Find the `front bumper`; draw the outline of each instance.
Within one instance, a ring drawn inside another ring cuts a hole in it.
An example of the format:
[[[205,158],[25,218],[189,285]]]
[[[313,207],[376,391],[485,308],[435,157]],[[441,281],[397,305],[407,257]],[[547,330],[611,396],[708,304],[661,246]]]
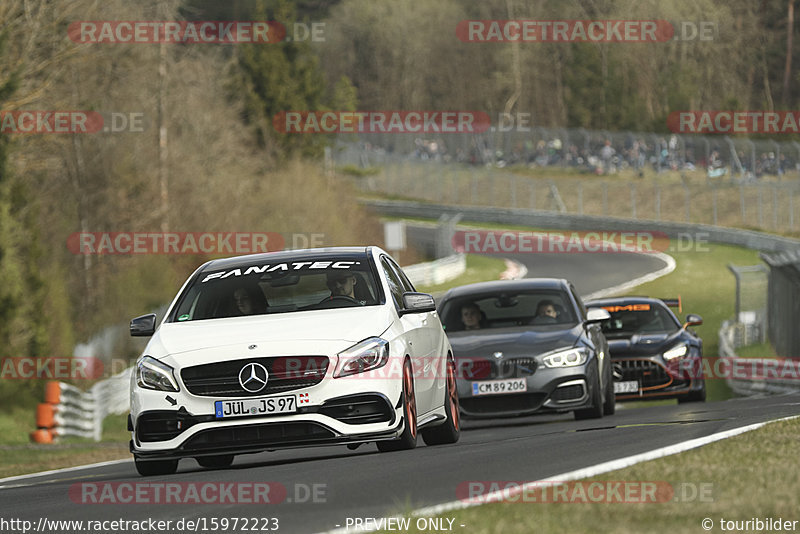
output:
[[[144,449],[135,447],[134,440],[130,440],[130,450],[138,460],[156,460],[228,454],[238,454],[257,453],[268,450],[355,443],[396,439],[403,432],[402,420],[397,424],[397,428],[378,432],[343,435],[321,423],[294,420],[283,422],[254,423],[245,425],[229,425],[203,429],[195,433],[175,448]]]
[[[290,392],[308,400],[293,413],[238,417],[217,419],[214,414],[214,401],[230,399],[195,396],[186,392],[169,394],[135,387],[132,394],[132,408],[131,423],[132,430],[131,451],[138,459],[158,459],[192,457],[207,455],[252,453],[275,449],[364,442],[396,439],[405,429],[401,403],[401,385],[398,379],[339,379],[327,379],[314,387]]]
[[[545,412],[562,412],[591,407],[591,389],[597,382],[595,359],[591,358],[584,364],[576,367],[552,369],[548,368],[538,368],[533,374],[523,377],[507,376],[497,377],[498,380],[513,378],[524,378],[526,382],[526,391],[522,393],[477,395],[473,393],[473,382],[485,380],[483,379],[472,380],[463,378],[457,380],[462,415],[473,418],[483,418],[521,416]]]
[[[702,390],[705,386],[702,374],[702,363],[700,355],[692,354],[677,361],[666,362],[660,355],[623,358],[612,358],[612,372],[615,382],[628,382],[635,381],[639,383],[638,391],[634,392],[616,393],[616,400],[668,399],[683,397],[693,392]]]

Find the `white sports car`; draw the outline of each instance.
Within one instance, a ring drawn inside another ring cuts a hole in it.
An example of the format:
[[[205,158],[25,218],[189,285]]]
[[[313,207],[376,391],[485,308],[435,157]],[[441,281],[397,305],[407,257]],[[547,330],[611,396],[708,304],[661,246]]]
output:
[[[236,454],[315,445],[346,444],[351,448],[373,440],[381,451],[415,448],[418,430],[427,445],[457,442],[460,429],[453,354],[430,295],[418,293],[391,256],[377,247],[361,247],[278,252],[216,260],[204,264],[187,280],[156,330],[156,315],[150,314],[131,320],[131,336],[153,336],[137,362],[131,385],[130,446],[140,475],[173,474],[180,458],[193,457],[204,467],[227,467]]]

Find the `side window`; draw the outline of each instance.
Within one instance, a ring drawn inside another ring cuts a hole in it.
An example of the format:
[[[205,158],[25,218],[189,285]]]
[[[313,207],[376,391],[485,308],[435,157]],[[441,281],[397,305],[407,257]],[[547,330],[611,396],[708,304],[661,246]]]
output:
[[[578,306],[581,321],[586,320],[586,309],[581,299],[577,294],[574,287],[570,283],[570,291],[574,299]]]
[[[402,308],[402,295],[404,291],[400,280],[397,275],[391,267],[386,258],[384,257],[380,262],[386,276],[390,291],[396,307],[398,310]]]
[[[413,285],[408,279],[405,274],[399,266],[391,258],[385,257],[386,261],[395,273],[401,284],[403,292],[416,292],[416,291]]]

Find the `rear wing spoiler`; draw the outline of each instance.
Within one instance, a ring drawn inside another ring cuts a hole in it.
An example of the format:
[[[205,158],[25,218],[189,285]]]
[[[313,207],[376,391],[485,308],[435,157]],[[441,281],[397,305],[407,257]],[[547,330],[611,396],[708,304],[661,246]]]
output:
[[[683,312],[682,311],[682,301],[680,295],[676,298],[660,298],[661,301],[668,306],[674,308],[678,308],[679,313]]]

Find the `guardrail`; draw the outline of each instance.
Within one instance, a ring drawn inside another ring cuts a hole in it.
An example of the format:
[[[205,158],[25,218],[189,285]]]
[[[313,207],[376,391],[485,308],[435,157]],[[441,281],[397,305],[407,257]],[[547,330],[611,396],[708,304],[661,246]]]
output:
[[[437,219],[444,215],[453,216],[463,214],[463,220],[476,222],[508,224],[565,230],[582,230],[599,229],[605,231],[631,231],[655,230],[672,238],[688,237],[714,243],[734,245],[761,251],[772,252],[800,249],[800,240],[794,239],[743,229],[700,224],[665,221],[571,214],[549,211],[515,208],[501,208],[428,204],[419,202],[370,200],[364,199],[362,203],[387,216]]]
[[[730,321],[725,321],[719,331],[719,355],[726,363],[725,368],[730,370],[726,379],[728,385],[734,393],[746,396],[764,394],[781,394],[797,392],[800,388],[800,362],[781,358],[771,359],[739,358],[735,350],[739,344],[737,340],[745,337],[742,331],[747,325]]]
[[[103,421],[107,415],[126,413],[129,409],[129,387],[132,369],[129,368],[118,374],[97,383],[85,392],[74,386],[59,381],[51,381],[46,384],[44,403],[38,404],[36,412],[37,430],[33,431],[30,436],[32,441],[39,443],[52,443],[62,436],[75,436],[88,438],[101,441]]]
[[[466,256],[463,254],[455,254],[431,262],[427,262],[403,267],[403,270],[411,282],[415,285],[439,285],[458,277],[466,271]]]

